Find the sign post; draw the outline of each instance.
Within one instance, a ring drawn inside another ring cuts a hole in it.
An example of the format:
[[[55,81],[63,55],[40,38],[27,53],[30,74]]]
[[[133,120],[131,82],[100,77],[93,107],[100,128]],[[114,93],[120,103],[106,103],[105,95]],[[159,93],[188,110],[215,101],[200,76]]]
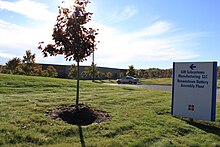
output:
[[[215,121],[216,111],[216,100],[217,78],[217,62],[173,62],[173,71],[172,94],[172,107],[171,114],[177,116],[187,117],[193,119],[206,120],[211,121]]]

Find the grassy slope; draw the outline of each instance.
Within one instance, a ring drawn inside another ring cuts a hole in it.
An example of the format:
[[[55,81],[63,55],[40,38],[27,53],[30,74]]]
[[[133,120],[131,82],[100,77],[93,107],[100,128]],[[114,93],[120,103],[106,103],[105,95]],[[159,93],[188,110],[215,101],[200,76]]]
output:
[[[144,89],[140,89],[124,87],[116,87],[85,81],[81,81],[80,98],[80,102],[108,112],[113,120],[100,124],[96,124],[82,127],[82,132],[80,127],[67,124],[64,122],[50,119],[44,115],[45,112],[56,108],[60,105],[66,105],[75,103],[75,81],[71,80],[36,77],[16,76],[0,74],[0,146],[13,146],[17,145],[26,146],[80,146],[85,143],[86,146],[161,146],[174,145],[172,146],[207,145],[220,145],[220,104],[217,105],[217,118],[216,122],[211,122],[195,121],[198,123],[189,124],[187,120],[173,117],[170,114],[171,93]]]

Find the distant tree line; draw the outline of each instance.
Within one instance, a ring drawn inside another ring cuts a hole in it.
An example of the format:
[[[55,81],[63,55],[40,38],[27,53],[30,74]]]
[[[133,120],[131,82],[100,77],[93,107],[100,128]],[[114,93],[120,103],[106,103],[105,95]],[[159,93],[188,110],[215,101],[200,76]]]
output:
[[[27,50],[24,55],[22,59],[16,57],[8,61],[5,66],[1,65],[0,66],[0,73],[13,74],[25,75],[34,76],[55,77],[59,76],[58,75],[57,71],[52,65],[48,66],[46,70],[42,70],[42,65],[35,63],[35,59],[36,55],[32,54],[30,50]],[[126,70],[119,75],[121,78],[125,76],[133,76],[139,78],[144,78],[148,79],[155,78],[171,78],[172,76],[172,69],[161,69],[157,68],[141,69],[135,69],[133,65],[132,65],[128,67],[128,70]],[[84,71],[81,74],[81,78],[84,79],[92,79],[94,73],[94,78],[97,79],[114,79],[118,77],[118,75],[114,75],[110,72],[103,73],[103,72],[98,71],[96,64],[93,65],[85,67]],[[71,64],[69,75],[68,73],[68,78],[75,79],[76,79],[77,73],[77,68],[75,64],[73,64],[72,66]],[[218,67],[218,78],[220,78],[220,67]]]
[[[140,69],[136,70],[132,64],[128,69],[127,72],[124,72],[120,73],[120,77],[129,76],[133,76],[139,78],[144,78],[148,79],[155,78],[171,78],[172,76],[172,69],[164,69],[154,68],[144,69]],[[220,67],[218,67],[218,78],[220,78]]]
[[[127,76],[133,76],[139,78],[148,78],[146,79],[151,78],[171,78],[172,76],[172,69],[164,69],[154,68],[144,69],[140,69],[136,70],[132,64],[131,67],[130,65],[126,73],[120,73],[120,77]]]
[[[0,66],[0,71],[1,73],[12,74],[24,75],[33,76],[38,76],[51,77],[55,77],[57,76],[57,72],[55,68],[52,66],[48,66],[46,70],[43,70],[41,65],[35,63],[35,59],[36,55],[31,53],[30,49],[25,52],[25,54],[22,59],[16,57],[8,61],[5,66]]]
[[[57,77],[58,75],[56,68],[55,69],[53,65],[48,66],[46,70],[43,70],[42,65],[37,64],[35,61],[36,55],[31,53],[30,49],[25,52],[25,54],[22,59],[16,57],[8,61],[5,66],[1,65],[0,66],[0,73],[11,74],[25,75],[32,76],[54,77]],[[93,70],[94,72],[94,78],[97,79],[110,79],[114,78],[115,74],[114,76],[111,72],[103,73],[97,70],[96,64],[95,64],[85,68],[85,69],[81,74],[81,78],[84,79],[92,79],[93,77]],[[68,78],[75,79],[76,79],[77,75],[77,68],[75,64],[73,64],[72,66],[71,64],[69,75],[68,73]]]
[[[84,79],[92,79],[94,75],[95,80],[96,79],[110,79],[115,78],[113,74],[110,72],[103,73],[103,72],[98,71],[96,64],[93,65],[93,64],[90,66],[85,67],[84,71],[81,74],[81,78]],[[70,71],[68,77],[74,79],[76,79],[77,73],[77,68],[75,64],[73,64],[72,66],[71,64]]]
[[[172,69],[163,69],[155,68],[145,69],[140,69],[136,70],[133,65],[132,65],[128,67],[128,70],[124,70],[126,71],[120,73],[120,78],[124,77],[125,76],[131,76],[139,78],[171,78],[172,74]],[[81,74],[81,78],[88,79],[92,79],[93,77],[93,73],[95,79],[114,79],[118,77],[118,75],[113,75],[111,72],[103,73],[97,70],[97,68],[95,64],[94,65],[88,66],[85,69]],[[75,64],[73,64],[70,69],[69,78],[71,78],[75,79],[76,77],[77,70]]]

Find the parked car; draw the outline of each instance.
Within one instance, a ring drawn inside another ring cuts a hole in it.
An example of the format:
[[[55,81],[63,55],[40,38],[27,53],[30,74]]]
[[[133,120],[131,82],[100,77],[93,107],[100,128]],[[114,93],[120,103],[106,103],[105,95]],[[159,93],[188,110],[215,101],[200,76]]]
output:
[[[117,82],[119,84],[124,83],[122,84],[126,83],[133,84],[137,84],[139,81],[140,80],[131,76],[127,76],[121,79],[118,79]]]

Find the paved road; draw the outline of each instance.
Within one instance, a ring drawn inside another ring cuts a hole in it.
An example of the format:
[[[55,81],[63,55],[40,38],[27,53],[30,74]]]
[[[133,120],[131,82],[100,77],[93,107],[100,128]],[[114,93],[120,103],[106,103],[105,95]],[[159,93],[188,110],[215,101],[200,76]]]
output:
[[[172,86],[170,85],[137,85],[123,84],[111,84],[109,85],[122,86],[126,86],[140,88],[146,88],[160,90],[171,92],[172,90]],[[220,102],[220,89],[217,89],[217,101]]]

